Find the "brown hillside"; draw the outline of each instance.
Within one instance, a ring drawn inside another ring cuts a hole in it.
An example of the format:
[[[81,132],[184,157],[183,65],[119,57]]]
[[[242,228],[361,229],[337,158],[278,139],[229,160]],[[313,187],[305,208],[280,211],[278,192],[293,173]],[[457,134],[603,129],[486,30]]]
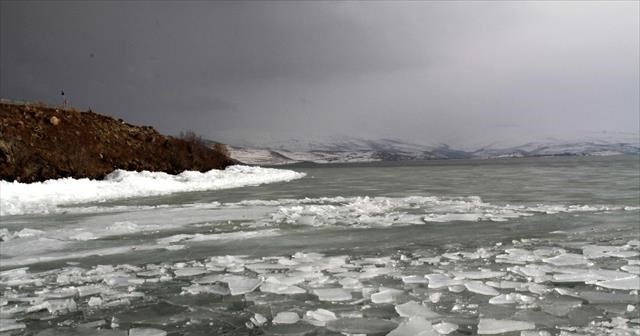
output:
[[[32,182],[64,177],[101,179],[115,169],[161,171],[174,174],[187,170],[206,171],[212,169],[222,169],[234,163],[225,150],[224,146],[209,147],[196,137],[181,139],[162,135],[150,126],[135,126],[116,119],[91,112],[80,112],[70,109],[4,103],[0,103],[0,179],[11,181]]]

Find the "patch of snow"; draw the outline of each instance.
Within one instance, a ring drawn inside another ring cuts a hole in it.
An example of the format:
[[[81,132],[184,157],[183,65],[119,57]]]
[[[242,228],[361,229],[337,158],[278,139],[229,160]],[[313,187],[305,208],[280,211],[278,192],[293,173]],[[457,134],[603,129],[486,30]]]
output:
[[[178,192],[214,190],[233,188],[267,183],[282,182],[302,178],[306,174],[288,170],[243,166],[237,165],[228,167],[224,170],[213,170],[203,173],[195,171],[186,171],[177,175],[172,175],[161,172],[152,172],[146,171],[140,172],[117,170],[106,176],[104,180],[98,180],[65,178],[34,183],[25,183],[0,181],[0,187],[2,194],[0,201],[0,216],[9,215],[17,215],[29,213],[45,213],[59,211],[59,206],[83,203],[96,202],[136,197],[165,195]]]

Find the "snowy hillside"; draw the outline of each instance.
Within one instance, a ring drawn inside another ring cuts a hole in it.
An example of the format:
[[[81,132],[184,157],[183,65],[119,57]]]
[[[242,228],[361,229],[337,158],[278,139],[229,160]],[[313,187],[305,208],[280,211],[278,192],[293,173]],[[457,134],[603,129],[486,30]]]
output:
[[[478,158],[483,159],[509,157],[551,156],[568,155],[601,155],[640,154],[640,142],[636,136],[632,135],[624,137],[595,138],[591,137],[573,141],[569,140],[547,139],[540,141],[512,145],[516,141],[499,141],[475,147],[466,146],[464,150],[453,148],[445,144],[431,145],[424,145],[407,142],[397,139],[383,139],[375,140],[341,137],[323,141],[316,140],[306,142],[298,139],[268,143],[261,147],[248,147],[228,146],[232,157],[246,164],[269,165],[279,165],[299,162],[332,163],[386,161],[452,159]]]

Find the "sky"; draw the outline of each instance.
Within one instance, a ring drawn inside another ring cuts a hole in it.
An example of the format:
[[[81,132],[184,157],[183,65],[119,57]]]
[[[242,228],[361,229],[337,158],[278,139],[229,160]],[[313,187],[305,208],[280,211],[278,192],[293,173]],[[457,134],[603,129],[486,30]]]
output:
[[[445,143],[464,145],[508,139],[522,142],[551,137],[568,138],[592,134],[640,134],[640,1],[554,1],[532,2],[451,1],[255,2],[88,1],[84,2],[42,1],[1,1],[0,6],[0,97],[61,104],[61,89],[72,105],[120,118],[170,134],[191,130],[213,140],[234,144],[260,144],[291,139],[329,138],[335,135],[372,139],[395,138],[424,144]]]

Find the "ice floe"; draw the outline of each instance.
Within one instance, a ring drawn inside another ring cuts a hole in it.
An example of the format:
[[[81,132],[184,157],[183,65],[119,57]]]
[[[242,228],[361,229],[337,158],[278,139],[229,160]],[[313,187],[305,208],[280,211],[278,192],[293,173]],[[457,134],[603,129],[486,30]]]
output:
[[[440,315],[436,313],[423,304],[421,304],[415,301],[410,301],[396,306],[395,307],[396,312],[402,317],[412,317],[416,316],[421,317],[427,319],[434,319],[440,317]]]
[[[273,324],[292,324],[297,322],[301,319],[300,318],[298,314],[294,312],[279,312],[274,318],[272,321]]]
[[[327,322],[327,329],[338,332],[350,334],[378,334],[387,332],[397,327],[398,323],[388,320],[373,318],[342,318]]]
[[[103,322],[91,328],[109,327],[120,332],[139,326],[172,334],[203,322],[229,318],[235,328],[246,328],[267,334],[320,334],[332,331],[349,334],[436,335],[471,333],[477,328],[478,334],[521,333],[525,335],[545,335],[546,329],[562,335],[601,335],[612,331],[636,335],[640,320],[633,323],[638,307],[639,278],[624,266],[636,266],[633,253],[617,254],[621,251],[636,252],[639,246],[615,240],[606,243],[606,258],[582,242],[531,240],[493,245],[481,249],[449,246],[445,249],[402,250],[388,254],[342,254],[342,250],[326,254],[311,252],[261,256],[239,255],[204,256],[196,261],[181,257],[177,261],[135,265],[123,264],[107,264],[90,267],[75,263],[56,269],[41,271],[24,267],[0,271],[0,285],[4,290],[0,303],[0,316],[13,331],[29,330],[37,320],[69,319],[72,326],[86,322],[82,316]],[[159,322],[130,325],[137,317],[122,317],[149,308],[149,304],[169,306],[143,316],[147,319],[166,310],[175,312],[165,316],[152,317]],[[109,324],[110,317],[98,314],[118,309],[125,312]],[[501,262],[516,255],[517,264]],[[591,251],[588,258],[580,251]],[[427,259],[441,262],[426,263]]]
[[[321,289],[317,289],[313,290],[313,294],[317,296],[320,301],[347,301],[352,299],[351,292],[341,288],[325,288]]]
[[[535,329],[535,324],[530,322],[522,321],[506,320],[502,320],[486,318],[480,318],[478,326],[478,334],[484,335],[487,334],[498,334],[516,331],[527,330]]]
[[[398,325],[398,327],[386,335],[388,336],[437,336],[440,334],[433,328],[431,323],[422,317],[415,316],[409,318]]]
[[[312,311],[306,311],[304,318],[305,321],[316,326],[322,327],[326,326],[327,322],[332,321],[337,319],[337,318],[334,312],[324,309],[320,308]]]

